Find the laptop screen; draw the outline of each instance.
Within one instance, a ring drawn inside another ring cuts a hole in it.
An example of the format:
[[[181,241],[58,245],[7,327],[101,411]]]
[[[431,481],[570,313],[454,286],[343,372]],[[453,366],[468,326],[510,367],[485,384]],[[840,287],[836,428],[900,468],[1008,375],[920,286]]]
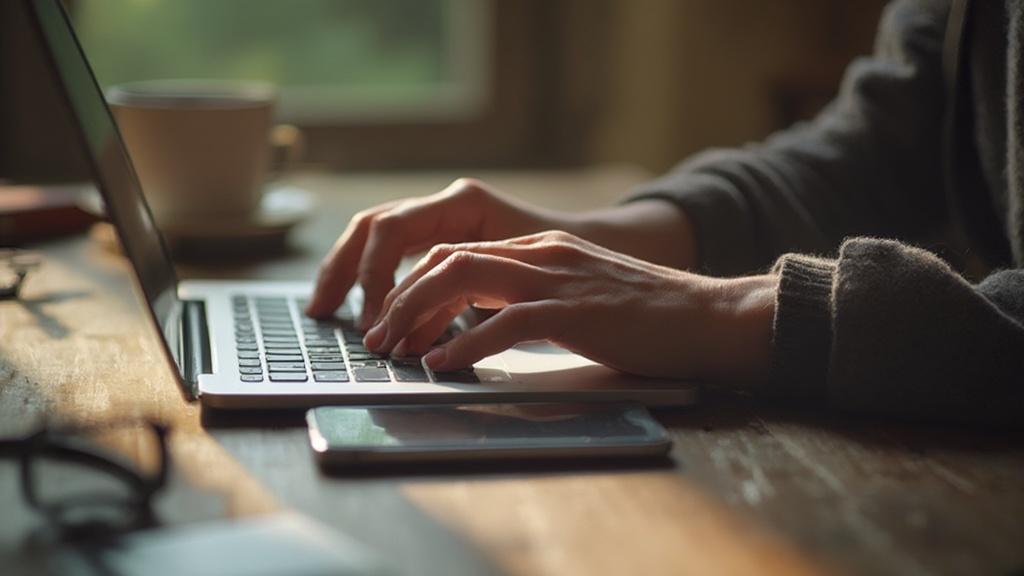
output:
[[[75,117],[88,155],[93,165],[95,181],[104,198],[107,212],[117,229],[124,249],[132,264],[145,297],[166,342],[177,330],[176,315],[179,308],[176,295],[177,280],[173,266],[153,219],[111,113],[68,20],[58,0],[33,0],[32,4],[57,76]],[[177,346],[167,346],[173,358],[177,358]]]

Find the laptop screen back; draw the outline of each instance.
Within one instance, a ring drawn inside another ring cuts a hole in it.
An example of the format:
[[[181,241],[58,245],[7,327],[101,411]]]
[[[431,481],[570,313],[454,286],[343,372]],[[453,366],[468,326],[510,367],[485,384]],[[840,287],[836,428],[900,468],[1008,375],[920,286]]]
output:
[[[96,183],[104,198],[107,212],[118,231],[123,247],[133,266],[142,290],[165,341],[176,334],[178,304],[176,294],[177,281],[173,266],[147,205],[127,152],[106,102],[68,20],[58,0],[32,0],[32,4],[57,77],[74,115],[87,153],[92,163]],[[168,346],[167,350],[176,360],[178,351],[176,346]]]

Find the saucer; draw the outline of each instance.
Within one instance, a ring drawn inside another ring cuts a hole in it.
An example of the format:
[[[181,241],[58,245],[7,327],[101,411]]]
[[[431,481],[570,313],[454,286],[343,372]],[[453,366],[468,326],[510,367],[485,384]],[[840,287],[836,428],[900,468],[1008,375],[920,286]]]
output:
[[[265,191],[257,208],[249,214],[226,217],[198,218],[158,222],[158,227],[168,241],[174,242],[179,241],[258,240],[283,238],[295,226],[305,220],[312,214],[314,206],[312,194],[306,190],[294,186],[279,184],[270,184]],[[80,198],[80,205],[88,212],[101,217],[106,217],[102,199],[96,190]]]
[[[231,240],[264,239],[284,236],[295,226],[308,218],[313,213],[314,203],[311,193],[303,189],[287,185],[269,185],[255,211],[245,215],[209,218],[194,218],[186,220],[171,220],[160,222],[158,226],[167,238],[173,240]]]

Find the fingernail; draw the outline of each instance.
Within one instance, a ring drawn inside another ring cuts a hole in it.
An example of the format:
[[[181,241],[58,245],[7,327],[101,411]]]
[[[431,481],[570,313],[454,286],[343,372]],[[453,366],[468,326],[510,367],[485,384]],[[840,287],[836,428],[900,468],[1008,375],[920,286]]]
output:
[[[437,347],[430,351],[423,359],[427,366],[433,370],[438,370],[443,366],[447,358],[447,353],[444,347]]]
[[[364,337],[363,343],[366,348],[376,351],[385,341],[387,333],[387,328],[386,323],[382,322],[372,328]]]

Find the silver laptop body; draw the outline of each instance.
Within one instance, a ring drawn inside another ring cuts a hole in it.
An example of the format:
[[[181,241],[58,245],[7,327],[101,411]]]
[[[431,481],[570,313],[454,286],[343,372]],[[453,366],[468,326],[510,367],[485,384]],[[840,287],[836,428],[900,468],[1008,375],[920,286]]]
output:
[[[546,343],[523,344],[479,362],[471,369],[449,374],[431,373],[416,359],[376,358],[361,347],[360,336],[352,329],[351,318],[358,313],[361,297],[358,289],[353,290],[335,320],[317,323],[299,313],[313,286],[307,282],[260,282],[178,281],[172,263],[146,203],[121,137],[59,0],[28,0],[57,82],[77,123],[76,135],[92,164],[94,178],[103,196],[108,214],[116,227],[165,352],[186,397],[218,409],[296,408],[328,404],[515,402],[524,401],[634,401],[652,405],[683,405],[695,402],[698,388],[692,383],[642,378],[623,374]],[[463,330],[469,320],[461,318]]]

